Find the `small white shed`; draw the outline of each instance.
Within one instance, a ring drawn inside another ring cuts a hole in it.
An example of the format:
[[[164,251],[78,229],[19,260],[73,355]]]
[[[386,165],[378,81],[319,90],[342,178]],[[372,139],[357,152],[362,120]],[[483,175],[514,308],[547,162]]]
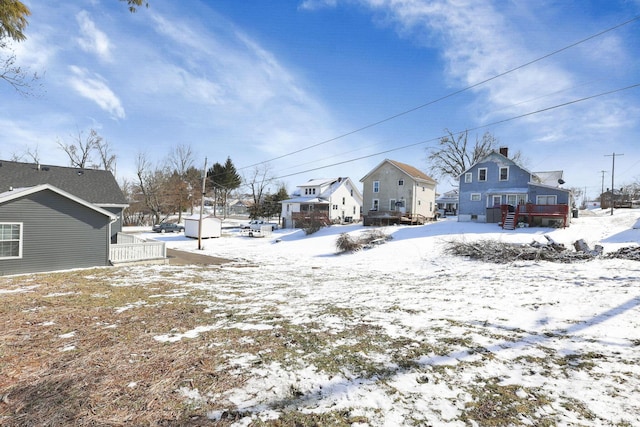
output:
[[[203,215],[202,220],[202,231],[201,238],[212,238],[221,236],[222,221],[216,217],[208,215]],[[185,228],[184,233],[186,237],[198,238],[199,230],[200,214],[195,214],[185,218]]]

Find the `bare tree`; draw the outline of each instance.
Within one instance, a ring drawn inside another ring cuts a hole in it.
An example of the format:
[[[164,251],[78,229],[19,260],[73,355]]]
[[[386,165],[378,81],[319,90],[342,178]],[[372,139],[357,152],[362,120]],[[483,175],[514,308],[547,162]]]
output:
[[[40,157],[39,152],[37,144],[35,148],[27,148],[25,151],[25,155],[31,159],[33,163],[37,163],[36,164],[40,163]]]
[[[86,168],[91,160],[91,153],[102,143],[102,139],[94,129],[91,129],[88,136],[83,140],[83,132],[80,130],[75,138],[75,143],[67,144],[58,140],[58,146],[68,155],[70,162],[70,166],[80,168]]]
[[[110,171],[115,177],[116,173],[116,155],[111,153],[111,148],[108,141],[104,140],[102,137],[95,141],[94,149],[98,152],[100,163],[96,166],[100,169]]]
[[[171,190],[169,194],[175,208],[178,212],[178,222],[182,221],[182,213],[189,204],[189,199],[193,192],[191,185],[188,178],[188,170],[193,167],[194,156],[190,145],[180,144],[170,152],[168,159],[168,165],[171,170],[171,174],[170,178],[167,182]]]
[[[4,41],[0,40],[0,70],[0,80],[3,80],[13,87],[20,95],[27,96],[32,95],[36,92],[33,90],[40,86],[39,81],[41,77],[36,71],[32,73],[28,70],[16,64],[17,57],[11,50],[10,53],[3,53],[8,51],[7,45]]]
[[[250,218],[258,218],[263,216],[263,204],[265,197],[267,187],[273,182],[274,178],[271,172],[271,167],[267,164],[263,163],[256,166],[244,177],[244,183],[249,189],[253,203],[251,207],[249,208]]]
[[[154,168],[145,153],[139,153],[136,160],[136,173],[138,180],[138,190],[142,198],[141,202],[149,211],[153,218],[153,223],[155,224],[161,221],[163,213],[163,189],[166,183],[166,175],[164,171],[158,168]]]
[[[437,148],[432,148],[427,160],[430,165],[430,170],[432,174],[438,177],[448,177],[456,181],[461,174],[470,167],[493,151],[497,149],[498,145],[498,141],[490,132],[485,132],[480,140],[477,136],[472,147],[468,140],[468,131],[461,132],[457,136],[447,129],[444,130],[449,134],[442,137]],[[521,154],[517,152],[509,158],[513,160],[518,160]]]

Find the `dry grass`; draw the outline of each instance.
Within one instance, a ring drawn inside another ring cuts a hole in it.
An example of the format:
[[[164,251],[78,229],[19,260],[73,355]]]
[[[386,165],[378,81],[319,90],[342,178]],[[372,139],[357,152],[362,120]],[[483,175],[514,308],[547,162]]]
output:
[[[204,425],[206,413],[200,408],[189,406],[177,391],[183,386],[214,394],[236,387],[243,379],[217,368],[224,364],[219,355],[198,340],[187,340],[179,346],[169,346],[153,339],[154,335],[173,328],[188,329],[198,324],[202,310],[195,310],[192,300],[168,301],[151,296],[172,290],[173,284],[156,282],[153,287],[112,287],[102,270],[93,275],[86,272],[37,275],[34,280],[39,287],[32,292],[3,294],[0,301],[2,324],[0,331],[0,424],[8,426],[111,425]],[[118,308],[132,301],[144,301],[157,300],[155,304],[118,312]],[[222,342],[234,343],[233,330],[220,330],[216,339]],[[20,279],[15,278],[15,287],[20,286]]]

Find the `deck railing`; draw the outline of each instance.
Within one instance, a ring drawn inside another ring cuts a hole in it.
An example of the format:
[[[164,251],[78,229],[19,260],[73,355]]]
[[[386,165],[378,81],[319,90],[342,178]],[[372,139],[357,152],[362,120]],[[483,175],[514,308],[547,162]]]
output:
[[[117,238],[117,244],[110,244],[109,253],[110,261],[112,264],[162,259],[166,259],[166,246],[165,242],[153,241],[148,241],[141,239],[136,236],[124,233],[118,233]]]
[[[516,225],[518,222],[519,218],[526,217],[530,226],[534,217],[559,218],[563,220],[563,226],[566,227],[569,214],[569,206],[565,204],[546,205],[527,203],[528,204],[514,206],[510,205],[501,205],[501,223],[504,228],[505,221],[509,212],[513,212],[513,220]]]

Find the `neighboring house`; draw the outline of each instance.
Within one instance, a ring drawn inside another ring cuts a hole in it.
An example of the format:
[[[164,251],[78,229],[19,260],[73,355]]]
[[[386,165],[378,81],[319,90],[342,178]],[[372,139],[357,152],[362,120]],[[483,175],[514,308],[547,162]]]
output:
[[[473,165],[459,176],[459,200],[458,221],[499,222],[506,228],[512,228],[520,222],[526,222],[530,225],[534,224],[549,225],[560,220],[565,227],[569,221],[569,212],[572,202],[571,191],[558,186],[564,183],[561,171],[531,173],[508,158],[508,150],[504,146],[499,152],[494,151]]]
[[[434,219],[436,215],[436,181],[415,167],[396,161],[385,159],[360,180],[363,184],[364,225],[372,225],[405,223],[410,224],[422,224],[426,221]]]
[[[115,242],[116,234],[122,230],[122,212],[128,205],[126,199],[111,172],[103,170],[54,166],[29,163],[15,162],[0,160],[0,193],[8,191],[13,188],[31,187],[43,184],[49,184],[61,190],[116,215],[117,219],[111,226],[111,241]]]
[[[444,216],[449,215],[456,215],[458,210],[459,193],[458,189],[453,189],[439,196],[436,200],[437,206],[438,211]]]
[[[608,187],[606,191],[600,195],[600,206],[602,209],[619,208],[630,208],[635,207],[632,199],[633,199],[632,195],[623,191],[623,189],[617,190],[616,188],[612,191]]]
[[[356,222],[360,221],[362,205],[362,195],[349,177],[340,177],[332,179],[314,179],[298,186],[291,198],[280,202],[282,207],[281,211],[282,223],[282,228],[297,228],[296,222],[313,217],[327,223],[333,223]]]
[[[89,202],[49,184],[44,184],[23,188],[13,188],[0,193],[0,275],[20,274],[110,265],[110,246],[111,226],[117,219],[116,215]]]

